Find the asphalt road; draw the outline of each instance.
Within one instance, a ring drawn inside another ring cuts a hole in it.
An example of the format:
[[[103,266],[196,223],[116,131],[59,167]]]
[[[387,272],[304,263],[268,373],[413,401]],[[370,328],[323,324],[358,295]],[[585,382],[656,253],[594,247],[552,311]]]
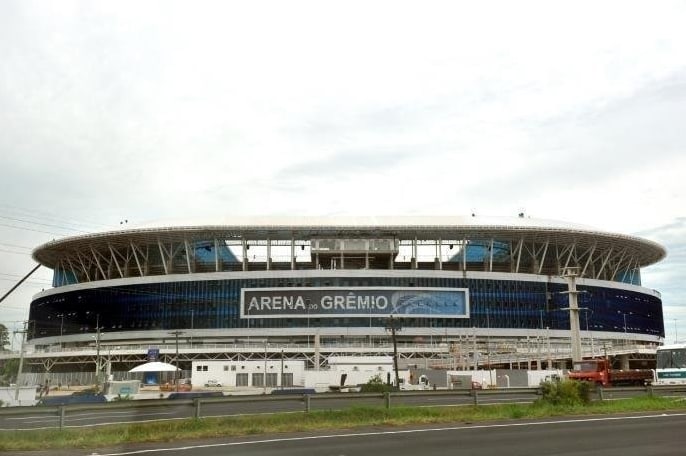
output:
[[[643,415],[600,417],[582,417],[540,421],[515,421],[435,427],[413,427],[359,430],[334,434],[303,434],[215,440],[196,443],[172,444],[166,443],[96,451],[99,456],[116,456],[130,454],[189,456],[214,456],[230,454],[234,456],[310,456],[355,456],[372,454],[376,456],[443,456],[447,455],[474,456],[504,455],[511,456],[587,456],[591,455],[614,456],[683,456],[686,452],[686,414],[643,414]],[[92,455],[94,450],[72,450],[67,454]]]

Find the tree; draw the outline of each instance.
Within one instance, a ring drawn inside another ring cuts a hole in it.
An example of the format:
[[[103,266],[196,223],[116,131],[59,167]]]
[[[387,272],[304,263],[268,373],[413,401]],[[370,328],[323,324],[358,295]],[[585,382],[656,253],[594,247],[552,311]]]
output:
[[[0,386],[5,386],[11,383],[16,381],[19,365],[19,358],[13,358],[0,361]]]
[[[10,341],[9,332],[6,326],[0,323],[0,351],[2,351],[6,350],[5,346],[10,345]]]

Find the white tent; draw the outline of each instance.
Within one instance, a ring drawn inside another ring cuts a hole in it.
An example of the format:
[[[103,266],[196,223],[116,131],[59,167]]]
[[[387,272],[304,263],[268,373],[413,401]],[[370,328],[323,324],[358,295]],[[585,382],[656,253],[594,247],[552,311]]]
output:
[[[180,369],[173,365],[168,363],[158,362],[149,362],[135,367],[128,372],[172,372]]]

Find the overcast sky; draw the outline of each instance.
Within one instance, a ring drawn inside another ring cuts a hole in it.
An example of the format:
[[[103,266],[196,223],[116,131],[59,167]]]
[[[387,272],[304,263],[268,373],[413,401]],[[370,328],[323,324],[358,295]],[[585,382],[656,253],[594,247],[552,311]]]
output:
[[[297,2],[156,2],[126,1],[43,2],[0,0],[0,293],[33,267],[30,250],[47,239],[117,228],[123,219],[134,225],[152,220],[241,215],[466,215],[514,215],[524,210],[530,217],[562,220],[645,237],[665,244],[669,258],[643,272],[643,285],[662,291],[668,340],[674,338],[674,319],[686,339],[686,178],[686,2],[398,2]],[[42,270],[0,306],[0,321],[9,326],[27,318],[31,295],[48,286],[50,271]]]

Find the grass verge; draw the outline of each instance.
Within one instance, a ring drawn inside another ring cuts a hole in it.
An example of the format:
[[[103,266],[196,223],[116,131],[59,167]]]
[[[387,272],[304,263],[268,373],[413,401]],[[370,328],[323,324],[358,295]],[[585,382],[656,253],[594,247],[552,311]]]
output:
[[[686,409],[686,400],[656,397],[642,397],[624,400],[597,402],[587,405],[560,406],[543,403],[453,407],[418,408],[414,407],[398,407],[387,410],[383,408],[352,408],[344,410],[303,413],[178,420],[136,424],[103,426],[92,428],[6,432],[0,432],[0,451],[36,450],[111,447],[143,442],[166,442],[207,438],[331,430],[353,429],[363,427],[426,424],[467,423],[513,419],[529,419],[573,415],[606,414]]]

